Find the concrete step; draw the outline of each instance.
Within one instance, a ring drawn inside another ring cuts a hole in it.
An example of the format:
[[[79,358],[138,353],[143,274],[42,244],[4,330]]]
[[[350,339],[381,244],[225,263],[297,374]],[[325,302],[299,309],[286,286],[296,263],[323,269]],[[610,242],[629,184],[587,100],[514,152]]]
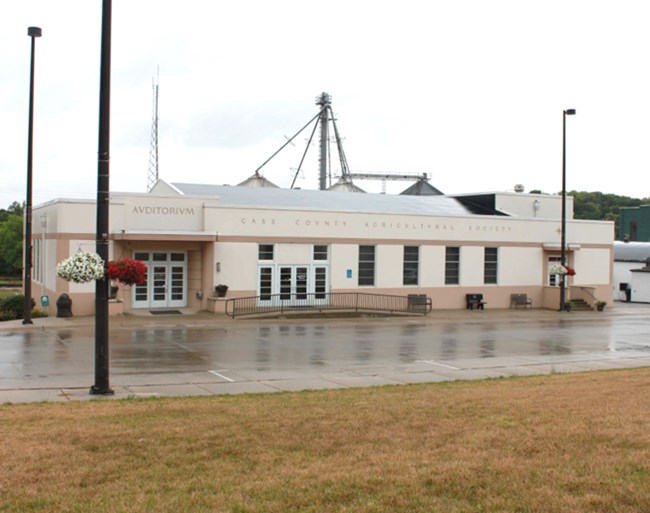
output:
[[[581,299],[571,299],[570,302],[572,306],[572,310],[579,311],[593,311],[593,309],[590,304],[585,301]]]

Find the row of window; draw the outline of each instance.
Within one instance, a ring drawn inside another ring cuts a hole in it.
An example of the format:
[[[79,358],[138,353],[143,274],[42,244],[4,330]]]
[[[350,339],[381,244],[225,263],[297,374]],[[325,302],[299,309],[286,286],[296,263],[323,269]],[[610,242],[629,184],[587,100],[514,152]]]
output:
[[[274,261],[274,244],[258,244],[258,259],[261,261]],[[313,260],[318,261],[328,261],[328,245],[313,245]]]
[[[363,286],[371,286],[375,284],[375,246],[359,246],[358,285]],[[419,285],[419,263],[420,259],[419,246],[403,246],[403,266],[402,270],[403,280],[403,285]],[[456,285],[460,283],[460,247],[453,246],[445,248],[445,285]],[[498,258],[498,247],[485,247],[484,252],[484,284],[497,284]]]
[[[358,256],[358,286],[375,286],[376,246],[372,245],[360,245]],[[402,269],[403,285],[419,285],[420,251],[420,246],[403,246],[403,265]],[[460,247],[452,246],[445,249],[445,285],[456,285],[460,283]],[[484,247],[484,284],[497,284],[498,262],[498,247]],[[258,249],[258,257],[260,261],[272,261],[274,257],[274,244],[259,244]],[[313,261],[328,261],[328,245],[313,245]]]

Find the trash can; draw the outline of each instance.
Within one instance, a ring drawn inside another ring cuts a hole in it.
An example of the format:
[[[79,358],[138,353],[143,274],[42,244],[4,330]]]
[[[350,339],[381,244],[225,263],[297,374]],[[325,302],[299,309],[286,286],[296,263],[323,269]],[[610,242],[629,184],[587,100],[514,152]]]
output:
[[[57,312],[56,317],[72,317],[73,315],[71,310],[72,302],[68,294],[64,293],[56,300]]]

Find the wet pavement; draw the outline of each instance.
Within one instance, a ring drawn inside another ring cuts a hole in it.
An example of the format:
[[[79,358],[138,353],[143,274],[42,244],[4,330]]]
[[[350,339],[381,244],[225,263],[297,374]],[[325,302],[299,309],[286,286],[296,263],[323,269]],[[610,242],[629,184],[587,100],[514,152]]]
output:
[[[209,313],[162,316],[143,315],[112,318],[110,332],[110,383],[115,396],[90,396],[89,389],[94,382],[94,318],[34,319],[34,326],[24,326],[18,321],[0,323],[0,403],[138,397],[253,393],[445,381],[650,366],[650,305],[617,303],[602,312],[560,312],[533,310],[436,311],[425,317],[338,319],[235,320]]]

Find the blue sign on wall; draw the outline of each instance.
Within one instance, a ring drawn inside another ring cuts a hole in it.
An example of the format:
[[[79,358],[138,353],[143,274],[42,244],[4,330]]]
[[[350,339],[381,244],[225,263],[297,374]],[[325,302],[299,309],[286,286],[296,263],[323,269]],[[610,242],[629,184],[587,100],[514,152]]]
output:
[[[49,297],[46,295],[40,297],[42,307],[48,307],[49,305]]]
[[[346,277],[349,279],[352,278],[352,271],[351,269],[347,269],[346,273]]]

